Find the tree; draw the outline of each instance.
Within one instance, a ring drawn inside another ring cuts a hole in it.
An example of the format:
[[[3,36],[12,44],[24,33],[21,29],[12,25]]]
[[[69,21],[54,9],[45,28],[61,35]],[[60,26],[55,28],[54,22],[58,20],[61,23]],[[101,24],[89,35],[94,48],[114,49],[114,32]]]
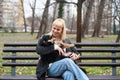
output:
[[[114,21],[114,26],[116,21],[119,23],[118,26],[119,24],[119,28],[117,27],[114,28],[117,30],[118,35],[116,41],[116,42],[120,42],[120,15],[119,16],[120,12],[120,1],[118,0],[119,1],[113,0],[114,8],[114,18],[113,18],[115,22]]]
[[[2,6],[3,8],[2,2],[3,4],[3,0],[0,0],[0,8],[1,6],[0,11],[0,28],[3,27],[3,23],[2,18],[3,17],[2,14],[3,16],[2,10],[3,12]]]
[[[81,29],[82,31],[81,24],[81,15],[82,3],[86,0],[78,0],[77,7],[77,35],[76,39],[77,37],[76,41],[79,42],[81,42]]]
[[[51,21],[54,21],[56,16],[57,4],[58,3],[55,3],[53,13],[53,20]]]
[[[58,18],[62,18],[63,17],[63,13],[64,9],[63,10],[64,4],[65,3],[60,2],[59,5],[58,11],[59,9],[58,14]],[[65,1],[63,0],[62,0],[63,2]]]
[[[24,24],[25,30],[26,33],[27,31],[26,21],[25,18],[24,8],[23,1],[25,0],[20,0],[21,2],[22,9],[23,17]]]
[[[96,21],[94,25],[94,31],[92,37],[99,37],[100,29],[101,28],[102,16],[104,8],[105,0],[101,0],[100,3],[99,7],[98,8],[98,12],[97,17],[95,21]]]
[[[3,0],[0,0],[0,4],[2,4]]]
[[[36,38],[38,38],[43,34],[44,34],[47,28],[47,24],[48,12],[48,8],[50,1],[51,0],[47,0],[46,2],[44,12],[43,10],[42,21],[41,19],[39,30]]]
[[[90,1],[91,0],[88,0],[88,4],[86,13],[85,14],[84,21],[83,19],[82,32],[82,37],[84,37],[85,33],[88,29],[89,23],[90,15],[92,11],[92,7],[94,2],[94,0]],[[87,3],[87,0],[86,1]]]
[[[30,4],[30,6],[32,10],[32,17],[31,30],[31,34],[35,33],[34,32],[34,23],[35,13],[36,1],[37,0],[35,0],[33,6]]]

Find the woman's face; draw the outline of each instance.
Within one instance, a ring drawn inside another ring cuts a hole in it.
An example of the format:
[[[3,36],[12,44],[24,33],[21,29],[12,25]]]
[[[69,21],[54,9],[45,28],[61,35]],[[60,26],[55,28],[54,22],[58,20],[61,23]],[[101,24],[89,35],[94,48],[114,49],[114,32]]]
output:
[[[53,26],[52,29],[52,35],[57,38],[61,38],[63,28],[62,30],[62,27]]]

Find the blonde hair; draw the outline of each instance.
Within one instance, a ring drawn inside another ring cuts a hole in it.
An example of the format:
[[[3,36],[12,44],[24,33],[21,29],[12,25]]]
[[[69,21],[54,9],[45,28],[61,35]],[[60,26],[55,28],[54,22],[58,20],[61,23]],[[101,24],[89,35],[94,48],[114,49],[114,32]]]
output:
[[[52,28],[54,26],[58,27],[62,27],[62,33],[61,38],[62,40],[66,38],[66,27],[64,19],[60,18],[57,18],[52,24]],[[51,30],[50,35],[52,35],[52,31]]]

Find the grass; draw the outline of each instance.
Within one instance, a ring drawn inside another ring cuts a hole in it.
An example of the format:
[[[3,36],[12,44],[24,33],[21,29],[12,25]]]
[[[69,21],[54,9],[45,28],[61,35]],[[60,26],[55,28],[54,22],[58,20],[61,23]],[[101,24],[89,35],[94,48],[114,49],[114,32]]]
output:
[[[5,74],[10,74],[10,68],[8,67],[3,67],[1,63],[2,63],[2,56],[5,55],[5,53],[4,55],[2,51],[3,49],[3,44],[6,42],[35,42],[37,41],[36,36],[36,32],[34,35],[30,35],[30,33],[0,33],[0,55],[1,53],[0,58],[0,75]],[[109,67],[83,67],[87,70],[88,74],[89,75],[111,75],[111,68]],[[85,39],[84,37],[82,40],[82,42],[115,42],[117,36],[115,35],[104,35],[104,37],[95,38],[97,37],[91,38],[90,34],[89,36],[88,34]],[[16,73],[19,74],[35,74],[35,69],[37,68],[33,67],[17,67]],[[77,42],[75,41],[76,39],[76,35],[72,34],[68,34],[70,35],[66,35],[71,39],[72,42]],[[120,67],[118,67],[117,70],[117,75],[120,75]],[[94,53],[94,55],[101,55],[101,53]],[[87,53],[86,55],[91,55],[91,53]],[[38,55],[34,53],[33,53],[33,55]],[[104,55],[107,55],[107,53],[104,53]],[[99,62],[101,61],[96,60],[97,63],[97,61]],[[120,54],[119,55],[120,57]]]

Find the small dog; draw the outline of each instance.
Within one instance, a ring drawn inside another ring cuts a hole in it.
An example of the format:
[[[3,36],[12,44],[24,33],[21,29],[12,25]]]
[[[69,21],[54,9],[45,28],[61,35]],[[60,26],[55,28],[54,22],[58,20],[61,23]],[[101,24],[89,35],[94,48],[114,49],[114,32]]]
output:
[[[57,45],[63,49],[65,48],[74,47],[74,44],[70,44],[64,43],[60,41],[55,41],[55,38],[50,38],[52,39],[48,40],[48,42],[57,44]],[[68,53],[63,56],[69,56],[73,54],[72,52],[66,52]],[[80,54],[79,53],[76,57],[76,59],[80,58]]]
[[[51,37],[51,36],[48,35],[42,39],[40,43],[42,46],[48,46],[56,44],[63,49],[66,48],[74,47],[74,44],[63,43],[62,41],[55,41],[56,39]],[[70,55],[74,54],[72,52],[68,52],[63,55],[65,57],[70,57]],[[79,53],[76,57],[76,59],[80,58],[80,54]]]

